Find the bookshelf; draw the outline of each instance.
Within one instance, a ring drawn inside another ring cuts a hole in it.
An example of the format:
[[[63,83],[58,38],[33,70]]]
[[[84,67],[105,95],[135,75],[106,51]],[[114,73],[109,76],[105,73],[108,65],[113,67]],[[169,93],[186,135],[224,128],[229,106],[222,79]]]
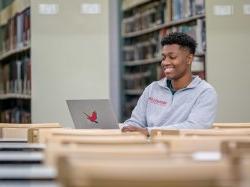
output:
[[[178,31],[187,33],[197,40],[197,51],[192,66],[193,74],[199,75],[202,79],[206,79],[206,66],[205,61],[206,51],[205,18],[205,0],[138,0],[134,1],[130,0],[123,0],[121,8],[122,15],[121,28],[121,35],[122,39],[121,50],[121,63],[123,75],[122,78],[122,90],[121,99],[123,108],[122,115],[122,120],[127,119],[130,115],[145,87],[153,81],[161,79],[163,74],[162,73],[160,65],[161,59],[161,48],[160,41],[163,36],[170,32]]]
[[[7,1],[2,0],[1,2],[2,8],[0,12],[0,123],[31,123],[31,66],[30,49],[31,51],[30,42],[30,4],[29,0],[18,0],[8,1],[8,4],[6,4]]]

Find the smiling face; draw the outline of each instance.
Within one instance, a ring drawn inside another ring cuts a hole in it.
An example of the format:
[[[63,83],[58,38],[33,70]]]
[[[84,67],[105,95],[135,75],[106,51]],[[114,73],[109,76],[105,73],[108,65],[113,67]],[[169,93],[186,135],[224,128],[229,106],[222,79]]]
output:
[[[188,49],[180,46],[181,45],[176,44],[173,44],[169,45],[164,45],[162,49],[162,60],[161,65],[162,67],[166,78],[172,80],[178,80],[183,78],[188,77],[192,74],[191,71],[191,66],[193,58],[193,56]]]

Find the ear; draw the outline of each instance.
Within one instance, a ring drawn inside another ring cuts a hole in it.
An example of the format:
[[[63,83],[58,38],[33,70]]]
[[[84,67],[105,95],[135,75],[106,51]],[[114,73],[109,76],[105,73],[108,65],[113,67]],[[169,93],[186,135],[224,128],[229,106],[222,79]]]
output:
[[[194,56],[193,54],[189,54],[187,57],[187,64],[190,65],[191,65],[193,60]]]

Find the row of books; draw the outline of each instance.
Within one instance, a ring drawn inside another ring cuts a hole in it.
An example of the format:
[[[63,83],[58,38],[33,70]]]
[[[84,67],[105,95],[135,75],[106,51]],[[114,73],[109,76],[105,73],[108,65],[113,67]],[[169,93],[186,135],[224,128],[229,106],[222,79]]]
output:
[[[163,24],[165,21],[165,16],[166,12],[165,5],[165,1],[155,1],[141,8],[140,7],[132,10],[128,15],[129,16],[124,15],[125,17],[123,18],[122,25],[122,33],[128,33],[143,30],[149,28],[151,28],[157,25]]]
[[[172,0],[172,20],[179,20],[185,18],[191,17],[196,15],[200,15],[205,13],[205,0]]]
[[[161,46],[160,42],[163,37],[168,33],[177,31],[186,33],[193,37],[196,40],[197,44],[197,51],[196,51],[198,54],[203,53],[206,49],[205,28],[205,23],[204,19],[199,19],[194,22],[187,24],[173,27],[160,30],[158,33],[149,34],[147,37],[143,36],[144,37],[139,37],[135,40],[136,39],[132,39],[124,42],[125,46],[123,48],[123,61],[127,62],[130,61],[143,60],[155,58],[160,58],[161,56]]]
[[[144,76],[144,74],[143,74],[140,76],[136,76],[132,74],[129,76],[132,78],[126,79],[125,80],[124,84],[125,89],[131,89],[136,90],[134,89],[140,90],[144,88],[145,88],[146,85],[149,84],[152,78],[151,78],[149,73],[148,75],[146,71]]]
[[[8,20],[7,24],[1,26],[0,31],[0,38],[2,42],[0,45],[0,54],[3,54],[13,50],[20,49],[24,47],[29,45],[30,41],[30,8],[28,8],[23,11],[19,13],[17,13],[12,17]]]
[[[18,94],[25,94],[30,95],[31,93],[31,61],[29,57],[25,56],[19,60],[15,60],[1,66],[0,71],[0,93],[3,94],[13,93]]]
[[[157,58],[159,55],[159,50],[160,52],[159,45],[159,37],[158,33],[154,33],[154,35],[151,35],[147,37],[138,38],[138,40],[131,40],[131,43],[125,44],[125,46],[123,48],[123,60],[126,61],[131,61],[148,59]]]
[[[155,27],[155,26],[169,23],[170,21],[174,21],[190,17],[197,15],[203,15],[205,11],[205,4],[204,0],[172,0],[172,7],[167,7],[171,5],[165,3],[167,2],[165,1],[157,0],[159,1],[154,1],[145,6],[133,9],[128,13],[124,13],[122,24],[122,33],[124,34],[143,30]]]
[[[21,109],[16,107],[11,109],[1,111],[0,114],[0,121],[3,123],[31,123],[31,113],[23,109]]]
[[[154,65],[136,66],[131,68],[131,67],[125,69],[124,75],[123,78],[124,82],[124,86],[125,90],[137,90],[139,91],[138,93],[134,92],[131,92],[136,95],[140,94],[140,90],[144,89],[150,82],[160,79],[161,75],[161,70],[160,63],[158,66]]]

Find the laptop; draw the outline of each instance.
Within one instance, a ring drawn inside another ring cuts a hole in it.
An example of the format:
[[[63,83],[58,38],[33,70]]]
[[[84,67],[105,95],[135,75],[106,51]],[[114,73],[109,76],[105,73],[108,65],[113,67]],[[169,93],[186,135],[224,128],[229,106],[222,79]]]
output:
[[[117,119],[116,118],[114,113],[109,99],[84,99],[80,100],[66,100],[70,113],[76,129],[117,129],[119,128]]]

